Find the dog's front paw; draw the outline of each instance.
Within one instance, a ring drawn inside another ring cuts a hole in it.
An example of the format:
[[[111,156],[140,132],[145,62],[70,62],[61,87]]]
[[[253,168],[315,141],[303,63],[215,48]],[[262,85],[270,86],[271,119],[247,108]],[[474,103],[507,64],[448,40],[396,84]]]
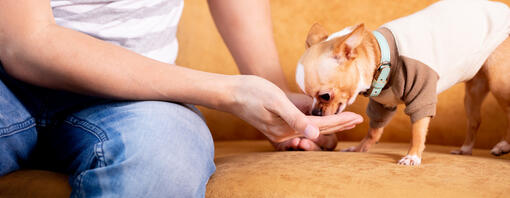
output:
[[[361,141],[360,144],[356,146],[352,146],[348,148],[340,150],[342,151],[340,152],[368,152],[368,151],[372,144],[368,141]]]
[[[495,145],[491,151],[491,154],[498,156],[506,154],[510,152],[510,144],[506,141],[504,140]]]
[[[416,155],[407,155],[401,159],[398,163],[400,165],[416,166],[421,164],[421,158]]]
[[[357,146],[353,146],[340,150],[342,152],[359,152],[359,149],[357,149]]]
[[[368,151],[368,147],[367,146],[359,145],[357,146],[352,146],[348,148],[340,150],[342,151],[340,152],[366,152]]]
[[[472,147],[462,146],[461,148],[457,150],[453,150],[450,152],[451,154],[462,155],[472,155]]]

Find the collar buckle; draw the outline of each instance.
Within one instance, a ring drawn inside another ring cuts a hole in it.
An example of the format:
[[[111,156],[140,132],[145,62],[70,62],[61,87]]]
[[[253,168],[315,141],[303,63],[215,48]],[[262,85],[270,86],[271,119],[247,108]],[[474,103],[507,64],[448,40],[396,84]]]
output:
[[[376,31],[373,31],[373,35],[374,35],[379,45],[381,53],[381,59],[380,64],[374,76],[370,89],[366,92],[363,94],[366,96],[374,97],[379,95],[384,87],[386,86],[390,72],[391,68],[391,60],[389,44],[388,43],[384,36],[380,33]]]

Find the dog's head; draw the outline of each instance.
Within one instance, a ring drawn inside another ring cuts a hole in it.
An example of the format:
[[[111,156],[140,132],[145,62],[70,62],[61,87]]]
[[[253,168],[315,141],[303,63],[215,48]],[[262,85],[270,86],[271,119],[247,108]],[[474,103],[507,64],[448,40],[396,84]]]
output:
[[[358,94],[364,90],[368,89],[367,84],[369,85],[371,80],[361,74],[360,69],[362,65],[370,64],[368,54],[365,49],[361,47],[368,32],[365,28],[363,24],[349,27],[328,37],[327,31],[320,25],[316,23],[311,28],[307,37],[306,44],[307,48],[300,60],[297,67],[296,74],[296,80],[301,90],[314,99],[312,114],[317,115],[332,115],[343,111],[346,107],[354,102]]]

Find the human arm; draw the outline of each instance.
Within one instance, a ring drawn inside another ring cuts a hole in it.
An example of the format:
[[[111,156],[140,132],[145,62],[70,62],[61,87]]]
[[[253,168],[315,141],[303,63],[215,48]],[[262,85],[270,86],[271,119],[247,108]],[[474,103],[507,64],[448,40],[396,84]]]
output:
[[[303,94],[293,93],[288,86],[281,67],[279,61],[277,50],[274,42],[269,0],[208,0],[210,10],[217,27],[232,55],[241,73],[255,75],[262,77],[269,80],[275,84],[285,92],[290,100],[303,112],[307,113],[311,110],[312,98]],[[281,145],[274,144],[277,149],[293,149],[316,150],[323,148],[328,150],[333,149],[336,145],[336,139],[333,134],[329,136],[321,137],[313,142],[307,139],[290,140],[289,144]],[[333,119],[342,120],[348,120],[351,118],[350,112],[332,116]],[[326,122],[327,118],[316,118],[318,122]],[[351,125],[343,129],[354,127]],[[339,124],[345,124],[340,121]]]
[[[6,20],[0,20],[0,59],[6,71],[12,76],[23,81],[40,86],[55,89],[65,90],[90,95],[119,99],[148,100],[170,100],[204,105],[213,108],[221,108],[229,103],[226,94],[220,94],[218,89],[231,90],[229,86],[236,77],[202,72],[164,63],[150,59],[123,48],[70,29],[59,26],[55,23],[48,0],[38,1],[34,0],[24,1],[2,0],[0,10],[0,17]]]
[[[208,0],[210,11],[217,27],[223,39],[230,51],[238,67],[241,74],[247,74],[260,76],[272,82],[286,92],[291,91],[288,87],[282,70],[280,66],[277,50],[274,42],[269,1],[265,0],[245,0],[241,1],[235,0]]]
[[[319,125],[311,118],[306,117],[286,99],[284,92],[266,80],[252,76],[229,76],[198,71],[153,60],[117,46],[76,31],[59,26],[54,21],[49,0],[32,0],[26,1],[0,0],[0,58],[7,73],[15,78],[38,86],[109,98],[131,100],[163,100],[196,104],[232,113],[246,120],[274,141],[282,141],[289,138],[307,135],[307,137],[316,137],[318,133],[317,127],[325,127]]]

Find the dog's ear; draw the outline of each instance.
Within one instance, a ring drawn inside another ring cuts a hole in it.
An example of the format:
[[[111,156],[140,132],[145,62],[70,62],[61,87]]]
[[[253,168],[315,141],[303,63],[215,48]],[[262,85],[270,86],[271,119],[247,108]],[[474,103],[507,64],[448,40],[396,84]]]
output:
[[[306,41],[306,47],[308,48],[313,45],[322,41],[328,38],[328,34],[326,30],[323,26],[318,23],[316,23],[310,28]]]
[[[335,58],[339,59],[344,57],[348,60],[350,60],[354,59],[357,55],[355,49],[362,43],[366,30],[363,23],[355,26],[353,31],[347,35],[345,39],[336,41],[336,42],[333,47],[333,54]]]

